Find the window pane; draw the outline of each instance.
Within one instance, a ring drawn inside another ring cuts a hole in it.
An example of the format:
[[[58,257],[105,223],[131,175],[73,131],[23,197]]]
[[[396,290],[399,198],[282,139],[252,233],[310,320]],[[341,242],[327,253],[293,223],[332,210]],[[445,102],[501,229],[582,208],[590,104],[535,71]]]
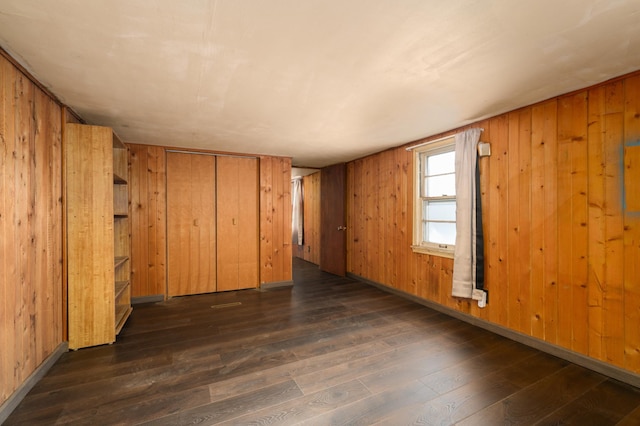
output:
[[[427,158],[427,162],[426,175],[430,176],[448,173],[455,173],[455,151],[449,151],[451,152],[440,153],[442,154],[429,155]]]
[[[455,223],[448,223],[428,222],[425,227],[427,230],[427,237],[426,241],[439,244],[455,245],[456,227]]]
[[[442,221],[451,221],[455,222],[456,218],[456,203],[454,200],[436,201],[423,201],[423,220]]]
[[[445,175],[425,178],[426,192],[425,196],[429,197],[448,196],[455,196],[455,174],[449,174]]]

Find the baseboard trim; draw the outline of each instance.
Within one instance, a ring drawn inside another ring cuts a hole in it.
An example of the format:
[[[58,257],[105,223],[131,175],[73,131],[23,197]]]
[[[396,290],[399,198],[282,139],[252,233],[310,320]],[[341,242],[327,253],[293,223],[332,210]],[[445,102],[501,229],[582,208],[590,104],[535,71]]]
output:
[[[165,300],[164,295],[160,294],[158,295],[152,295],[133,297],[131,299],[131,304],[133,305],[146,303],[150,303],[161,302]]]
[[[630,385],[640,388],[640,375],[621,368],[550,343],[505,327],[450,308],[405,292],[351,273],[347,273],[348,277],[415,302],[422,305],[491,332],[515,341],[589,369]]]
[[[0,425],[4,423],[9,416],[13,412],[28,393],[42,378],[62,355],[68,351],[68,342],[63,342],[55,349],[51,355],[40,364],[34,371],[16,390],[0,407]]]
[[[290,287],[294,285],[294,281],[292,280],[289,280],[285,281],[271,282],[265,283],[261,283],[260,285],[260,289],[263,290],[267,290],[277,288],[286,287]]]

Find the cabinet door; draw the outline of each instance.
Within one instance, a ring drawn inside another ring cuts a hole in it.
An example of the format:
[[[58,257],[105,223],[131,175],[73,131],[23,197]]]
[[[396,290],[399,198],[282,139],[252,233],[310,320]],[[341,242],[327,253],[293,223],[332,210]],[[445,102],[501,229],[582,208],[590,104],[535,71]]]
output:
[[[174,296],[212,292],[216,291],[216,203],[215,199],[216,165],[216,157],[209,155],[167,152],[167,213],[168,265],[168,296]]]
[[[219,156],[217,162],[217,202],[218,206],[217,219],[217,228],[218,232],[217,245],[218,291],[232,290],[257,287],[259,278],[258,273],[259,260],[258,249],[259,244],[258,225],[258,160],[254,158],[231,157]]]

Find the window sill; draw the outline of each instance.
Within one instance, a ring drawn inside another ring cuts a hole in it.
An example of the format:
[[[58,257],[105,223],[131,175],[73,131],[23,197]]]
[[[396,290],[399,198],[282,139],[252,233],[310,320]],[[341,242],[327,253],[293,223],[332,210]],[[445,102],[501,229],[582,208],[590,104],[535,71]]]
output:
[[[454,254],[453,250],[445,250],[432,247],[420,246],[412,245],[411,247],[413,252],[416,253],[432,255],[454,259]]]

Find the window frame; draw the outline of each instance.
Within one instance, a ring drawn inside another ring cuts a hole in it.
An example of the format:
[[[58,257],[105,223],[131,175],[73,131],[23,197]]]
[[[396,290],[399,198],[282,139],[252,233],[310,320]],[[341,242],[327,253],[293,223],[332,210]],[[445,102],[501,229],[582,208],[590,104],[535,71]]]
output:
[[[442,244],[426,242],[422,240],[423,232],[423,201],[429,198],[434,199],[451,200],[455,201],[457,196],[435,197],[423,197],[423,191],[424,179],[422,159],[432,155],[442,154],[446,152],[455,151],[455,136],[453,136],[417,147],[413,151],[414,188],[413,193],[413,243],[411,247],[414,252],[450,258],[454,257],[455,244],[446,245],[446,247],[442,247]]]

